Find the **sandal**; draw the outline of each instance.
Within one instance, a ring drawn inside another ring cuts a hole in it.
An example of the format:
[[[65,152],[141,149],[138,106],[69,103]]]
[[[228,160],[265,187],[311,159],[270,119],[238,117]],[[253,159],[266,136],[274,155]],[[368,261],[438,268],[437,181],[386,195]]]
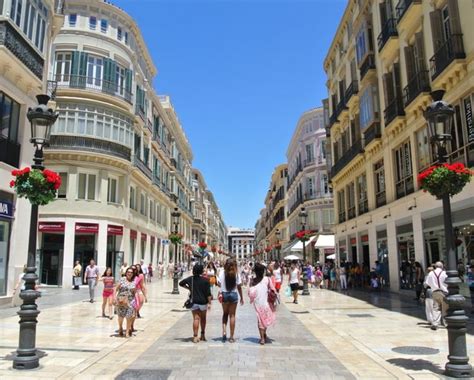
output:
[[[222,342],[225,343],[227,339],[226,334],[223,334],[222,338]]]
[[[230,338],[229,341],[229,343],[234,343],[235,342],[234,338]]]
[[[259,345],[265,345],[265,339],[261,339],[259,343],[261,344]]]
[[[126,335],[125,334],[126,338],[128,338],[132,337],[132,330],[127,330]]]
[[[119,327],[118,334],[119,336],[123,337],[124,336],[124,332],[122,326],[120,329]]]
[[[195,336],[194,336],[192,341],[194,342],[192,343],[199,343],[200,339],[199,337]]]
[[[200,340],[204,342],[208,341],[207,340],[205,337],[205,334],[203,333],[201,333],[201,335]]]

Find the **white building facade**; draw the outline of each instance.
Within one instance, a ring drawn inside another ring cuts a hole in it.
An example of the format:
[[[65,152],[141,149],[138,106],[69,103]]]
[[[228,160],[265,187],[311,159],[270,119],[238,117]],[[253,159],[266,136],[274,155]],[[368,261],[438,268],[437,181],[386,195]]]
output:
[[[229,251],[230,254],[238,260],[244,260],[250,258],[254,251],[255,233],[255,229],[246,229],[231,227],[229,227],[227,232]]]
[[[75,261],[80,261],[83,267],[94,258],[100,268],[111,267],[116,275],[122,263],[132,264],[143,260],[147,264],[185,259],[185,246],[191,242],[192,213],[191,208],[191,149],[169,97],[157,95],[152,84],[157,71],[137,26],[131,17],[121,9],[103,1],[74,0],[66,3],[64,24],[52,47],[49,74],[59,116],[52,132],[51,144],[45,153],[47,167],[58,172],[63,177],[57,200],[40,209],[38,256],[40,282],[47,285],[70,286],[72,269]],[[177,252],[173,252],[168,241],[169,232],[174,229],[169,215],[176,206],[181,214],[178,230],[185,236]]]
[[[24,236],[25,226],[29,226],[31,210],[29,202],[24,199],[18,199],[9,185],[12,170],[32,165],[34,149],[30,141],[30,127],[26,115],[28,108],[38,104],[35,96],[46,92],[46,81],[48,69],[49,47],[52,39],[62,24],[63,19],[61,2],[49,0],[39,0],[27,2],[12,0],[0,1],[0,172],[0,304],[9,301],[19,277],[27,260],[28,239]]]

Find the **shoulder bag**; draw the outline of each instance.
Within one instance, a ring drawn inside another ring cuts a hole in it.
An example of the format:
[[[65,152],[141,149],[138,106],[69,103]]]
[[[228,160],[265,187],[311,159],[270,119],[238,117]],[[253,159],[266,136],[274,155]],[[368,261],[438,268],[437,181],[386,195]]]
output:
[[[194,276],[192,276],[192,279],[191,290],[187,300],[185,302],[183,306],[184,307],[187,309],[191,309],[192,308],[194,304],[193,297],[193,292],[194,288],[193,283]]]

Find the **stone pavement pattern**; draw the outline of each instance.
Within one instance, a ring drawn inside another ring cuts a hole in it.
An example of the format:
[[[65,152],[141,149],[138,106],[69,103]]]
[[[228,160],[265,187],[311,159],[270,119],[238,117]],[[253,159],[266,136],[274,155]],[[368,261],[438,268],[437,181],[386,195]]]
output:
[[[183,317],[117,378],[118,380],[147,379],[151,380],[159,378],[172,380],[183,379],[218,379],[229,380],[241,378],[292,379],[355,379],[344,366],[323,346],[315,338],[307,329],[284,305],[280,305],[276,324],[267,330],[271,341],[264,346],[259,345],[257,322],[253,306],[248,303],[237,308],[236,343],[221,343],[221,323],[222,309],[220,303],[214,302],[208,317],[208,326],[206,333],[207,342],[191,343],[192,331],[192,318],[189,312]]]
[[[234,377],[247,378],[251,376],[294,378],[331,378],[327,373],[336,378],[379,379],[442,379],[447,353],[447,330],[431,331],[424,322],[423,306],[408,298],[385,294],[371,294],[363,292],[344,293],[311,289],[311,296],[299,298],[300,303],[296,306],[283,296],[283,305],[279,308],[277,325],[268,331],[273,343],[262,347],[257,344],[258,333],[252,307],[247,304],[238,311],[236,343],[220,343],[220,306],[216,301],[210,316],[207,343],[192,344],[189,340],[191,336],[191,316],[181,308],[187,294],[183,290],[179,296],[169,294],[172,287],[171,280],[154,281],[149,288],[149,302],[143,308],[144,318],[137,321],[138,332],[131,340],[116,336],[116,320],[101,319],[101,303],[89,304],[87,287],[75,292],[69,289],[43,289],[44,295],[39,302],[41,312],[37,332],[37,346],[45,355],[41,360],[39,369],[27,372],[12,370],[11,355],[18,345],[18,319],[16,309],[0,308],[0,379],[101,379],[108,380],[127,375],[127,370],[139,370],[144,379],[151,374],[157,379],[177,378],[180,373],[183,379],[211,375],[212,380]],[[474,320],[470,314],[467,337],[468,351],[474,364]],[[228,369],[224,376],[222,368]],[[303,376],[292,376],[292,372]]]

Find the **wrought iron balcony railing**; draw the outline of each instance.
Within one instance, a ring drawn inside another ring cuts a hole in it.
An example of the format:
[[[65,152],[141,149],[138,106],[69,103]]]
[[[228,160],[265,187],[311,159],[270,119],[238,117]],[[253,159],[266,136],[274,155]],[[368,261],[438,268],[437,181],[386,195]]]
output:
[[[152,171],[137,155],[134,155],[133,158],[133,165],[135,166],[149,178],[151,179],[153,178]]]
[[[404,107],[407,107],[420,93],[425,92],[429,93],[431,91],[428,70],[424,70],[415,74],[408,82],[407,86],[403,90],[403,99]]]
[[[397,22],[401,22],[400,21],[403,17],[413,2],[414,3],[421,3],[421,0],[399,0],[395,10],[396,12]]]
[[[360,79],[362,80],[368,72],[369,70],[374,69],[376,68],[374,54],[370,53],[369,54],[368,53],[360,66]]]
[[[390,101],[384,111],[384,115],[385,127],[386,127],[398,116],[404,116],[405,114],[403,106],[401,104],[400,100],[396,97]]]
[[[63,88],[86,89],[89,91],[100,92],[120,98],[131,104],[132,102],[132,93],[124,87],[120,86],[113,82],[90,76],[65,74],[59,74],[54,76],[54,79],[57,83],[57,88]]]
[[[378,37],[378,48],[379,52],[381,51],[389,39],[391,37],[398,36],[398,32],[396,26],[396,19],[394,18],[389,18],[385,23],[382,28],[382,30]]]
[[[463,38],[462,34],[455,34],[448,39],[438,48],[433,56],[430,60],[430,64],[431,78],[433,80],[442,73],[447,66],[456,59],[462,59],[466,58],[466,56],[463,45]]]
[[[52,135],[50,139],[48,150],[57,150],[61,149],[77,151],[75,150],[105,154],[131,161],[131,150],[125,146],[110,141],[87,137],[80,136],[60,135]]]
[[[359,154],[364,152],[361,140],[359,140],[353,144],[342,156],[342,157],[335,162],[331,169],[331,177],[333,178],[340,171],[346,166]]]
[[[348,87],[345,92],[344,98],[346,103],[350,100],[352,96],[358,93],[358,83],[355,79],[354,81],[352,81]]]
[[[381,138],[381,132],[380,123],[378,122],[373,122],[371,126],[368,127],[364,133],[364,139],[365,145],[367,145],[374,140],[377,139]]]

